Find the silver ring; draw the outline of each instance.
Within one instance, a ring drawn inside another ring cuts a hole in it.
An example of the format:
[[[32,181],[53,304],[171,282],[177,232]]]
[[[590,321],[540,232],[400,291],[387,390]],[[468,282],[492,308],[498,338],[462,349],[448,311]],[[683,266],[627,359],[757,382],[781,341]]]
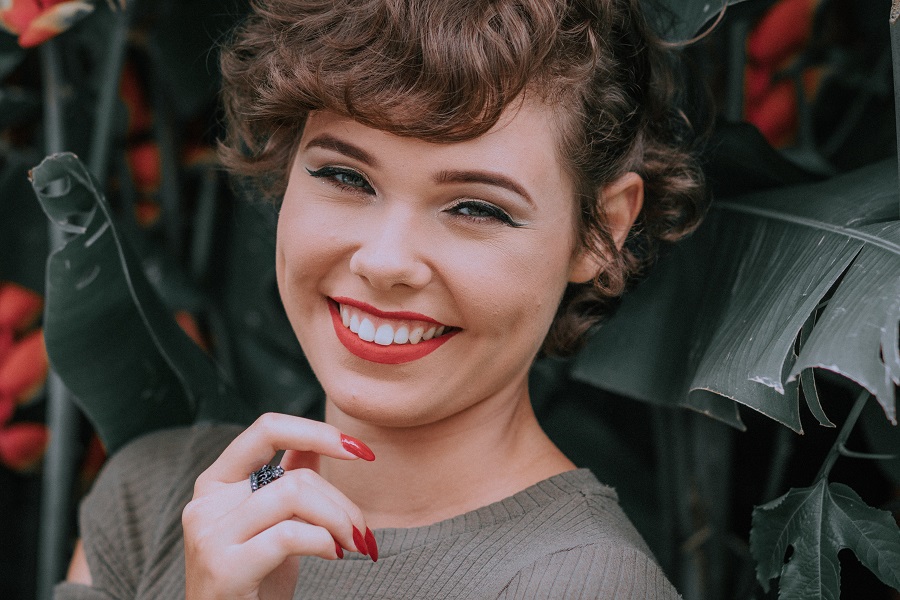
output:
[[[284,475],[284,469],[280,466],[273,467],[269,465],[264,465],[264,466],[250,474],[250,480],[251,492],[255,492],[260,488],[276,480]]]

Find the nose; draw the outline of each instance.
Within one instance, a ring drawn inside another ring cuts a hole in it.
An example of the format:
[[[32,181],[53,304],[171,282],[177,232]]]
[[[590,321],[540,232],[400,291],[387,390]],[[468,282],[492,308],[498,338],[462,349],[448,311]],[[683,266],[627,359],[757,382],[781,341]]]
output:
[[[432,280],[432,270],[422,254],[424,248],[420,228],[415,227],[414,218],[396,211],[385,211],[374,220],[367,223],[360,245],[351,256],[349,267],[352,273],[367,280],[370,285],[379,290],[388,290],[396,286],[405,286],[420,290]]]

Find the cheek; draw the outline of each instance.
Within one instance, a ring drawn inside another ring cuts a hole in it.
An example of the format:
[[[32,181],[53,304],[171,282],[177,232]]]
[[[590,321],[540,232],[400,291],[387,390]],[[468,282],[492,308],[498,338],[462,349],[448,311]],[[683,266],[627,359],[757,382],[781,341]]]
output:
[[[285,200],[280,212],[277,226],[276,261],[280,285],[284,285],[313,274],[317,269],[326,265],[330,257],[334,257],[337,247],[341,243],[337,233],[338,229],[333,221],[328,219],[323,211],[315,210],[314,202],[304,202],[297,197]]]
[[[534,339],[539,347],[554,316],[566,286],[568,271],[568,254],[564,248],[558,251],[542,242],[513,247],[496,248],[458,262],[479,266],[471,269],[458,268],[457,280],[466,282],[460,295],[468,305],[470,314],[479,316],[478,320],[497,337],[508,338],[512,332]],[[557,248],[566,244],[556,244]]]

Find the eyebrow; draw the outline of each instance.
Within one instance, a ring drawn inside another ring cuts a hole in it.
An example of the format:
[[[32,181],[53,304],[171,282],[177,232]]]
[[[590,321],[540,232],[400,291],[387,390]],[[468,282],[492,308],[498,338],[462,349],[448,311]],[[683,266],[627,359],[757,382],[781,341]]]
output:
[[[514,180],[502,174],[485,171],[473,170],[443,170],[438,173],[435,178],[436,183],[478,183],[506,189],[524,198],[531,207],[536,206],[532,198],[523,187]],[[361,148],[350,143],[328,134],[323,134],[312,139],[306,144],[305,149],[316,148],[322,148],[340,153],[373,167],[378,167],[378,161],[370,154]]]
[[[502,174],[484,171],[472,170],[444,170],[437,174],[435,179],[437,183],[479,183],[498,187],[506,189],[522,197],[534,208],[535,203],[525,189],[514,180]]]
[[[324,134],[313,139],[307,143],[305,149],[317,147],[338,152],[373,167],[377,167],[378,163],[372,155],[359,147],[327,134]]]

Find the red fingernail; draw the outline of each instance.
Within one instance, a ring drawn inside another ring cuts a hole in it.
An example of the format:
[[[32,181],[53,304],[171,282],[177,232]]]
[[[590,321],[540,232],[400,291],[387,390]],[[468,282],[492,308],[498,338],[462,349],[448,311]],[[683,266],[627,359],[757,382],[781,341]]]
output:
[[[344,449],[358,457],[368,461],[375,461],[375,455],[369,447],[358,439],[346,435],[342,433],[341,436],[341,442]]]
[[[344,558],[344,554],[343,549],[339,543],[335,539],[335,546],[336,554],[338,559],[342,559]]]
[[[368,555],[368,550],[366,544],[360,531],[353,525],[353,539],[357,549],[360,553],[364,555]]]
[[[375,538],[371,530],[367,526],[366,531],[365,540],[369,554],[373,562],[377,562],[378,556],[378,552],[377,543]]]

